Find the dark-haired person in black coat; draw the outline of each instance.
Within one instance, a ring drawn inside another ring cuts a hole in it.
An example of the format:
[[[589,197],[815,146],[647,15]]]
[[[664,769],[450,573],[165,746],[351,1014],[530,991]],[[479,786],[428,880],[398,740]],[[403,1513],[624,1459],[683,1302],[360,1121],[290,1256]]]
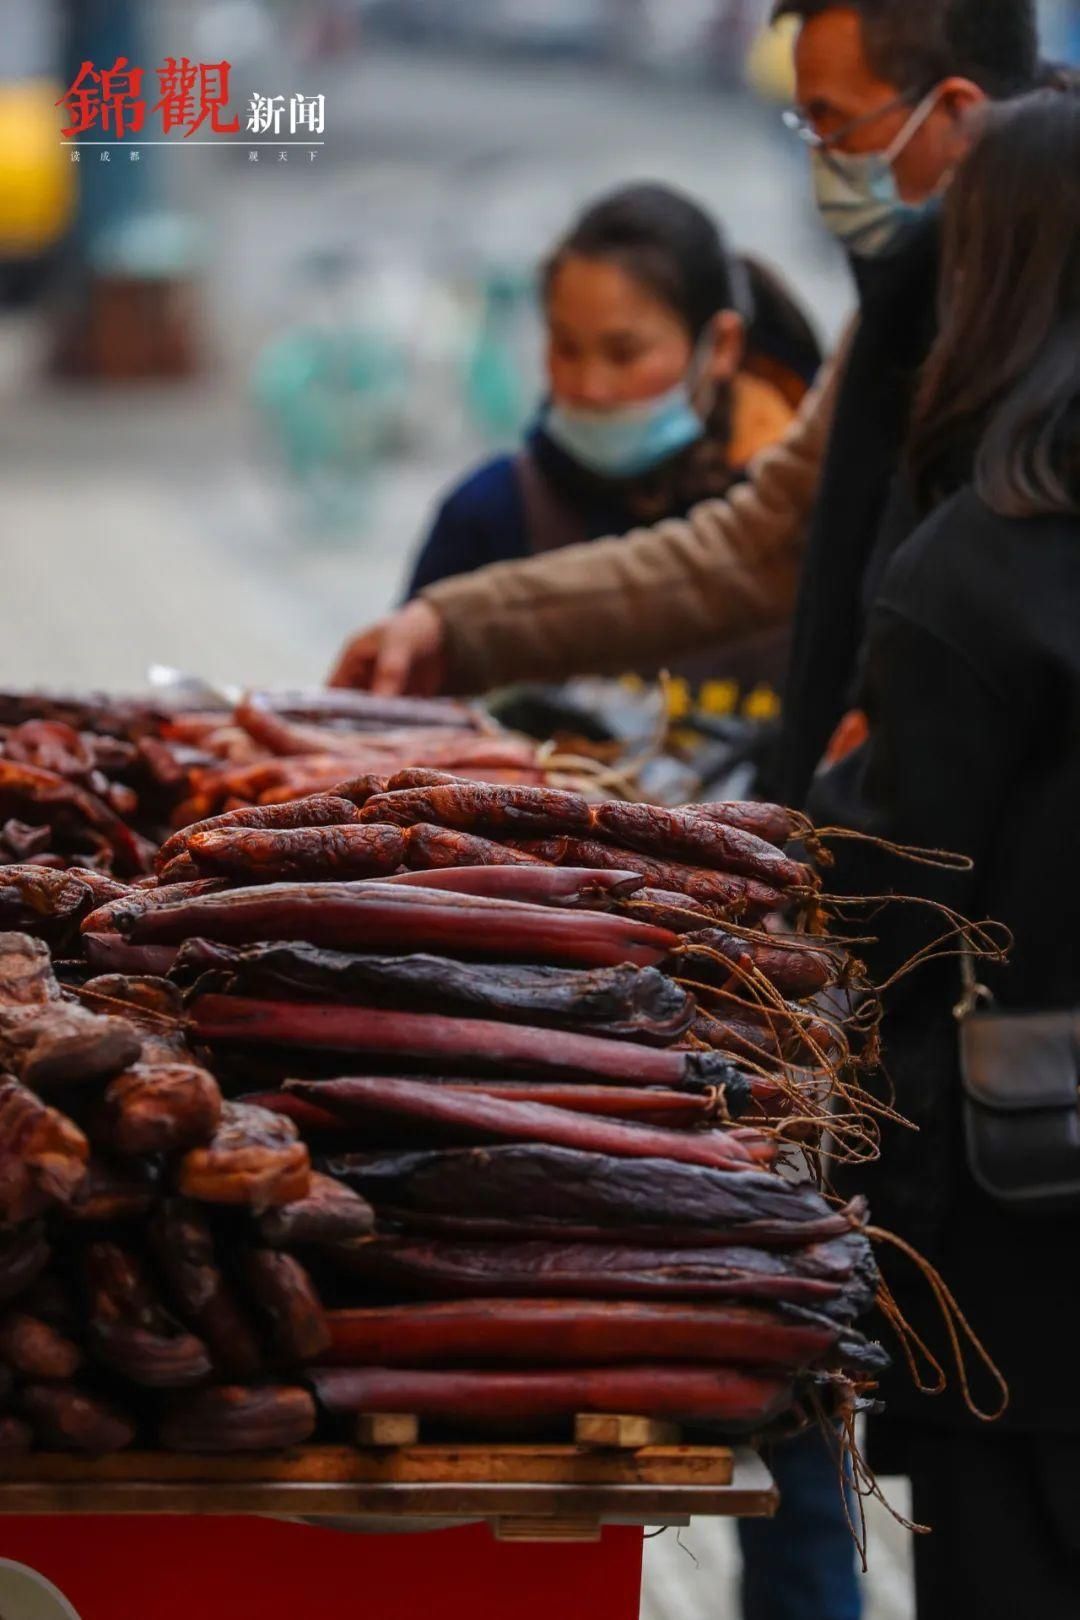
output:
[[[974,862],[968,875],[908,865],[859,845],[842,845],[832,882],[850,894],[918,894],[1008,926],[1015,941],[1010,966],[985,967],[982,976],[1002,1011],[1080,1010],[1080,881],[1076,829],[1080,789],[1080,95],[1043,92],[988,114],[982,138],[955,178],[944,209],[943,324],[923,377],[909,453],[910,487],[922,520],[887,561],[869,616],[860,693],[870,732],[861,749],[819,777],[810,799],[815,814],[892,840],[963,852]],[[890,1378],[884,1431],[899,1439],[913,1483],[915,1517],[935,1529],[916,1543],[918,1619],[1075,1620],[1080,1614],[1080,1387],[1076,1381],[1080,1304],[1080,1205],[1043,1218],[1016,1213],[975,1181],[965,1141],[955,1004],[961,1001],[960,969],[949,959],[908,978],[888,996],[883,1053],[899,1109],[920,1131],[888,1130],[879,1166],[849,1174],[871,1198],[876,1221],[924,1249],[942,1272],[1011,1386],[1009,1410],[996,1425],[971,1416],[955,1389],[936,1403],[914,1393],[906,1374]],[[877,919],[879,971],[896,965],[926,938],[926,913],[896,904]],[[886,1275],[921,1334],[941,1346],[945,1338],[915,1273],[885,1256]],[[995,1402],[985,1378],[976,1388],[984,1406]]]

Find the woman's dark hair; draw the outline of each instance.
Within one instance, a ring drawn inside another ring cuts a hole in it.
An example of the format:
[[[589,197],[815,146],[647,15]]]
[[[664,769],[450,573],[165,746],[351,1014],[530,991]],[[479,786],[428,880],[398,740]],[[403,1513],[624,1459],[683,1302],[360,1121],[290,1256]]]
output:
[[[819,337],[807,315],[777,271],[756,257],[745,255],[741,261],[747,277],[751,314],[748,326],[745,368],[771,380],[792,404],[796,404],[814,381],[824,357]]]
[[[587,208],[556,248],[542,269],[541,285],[545,298],[565,261],[576,256],[614,263],[679,316],[692,340],[696,340],[713,317],[725,308],[746,313],[747,291],[739,262],[731,256],[719,225],[689,197],[658,184],[635,184],[611,193]]]
[[[546,299],[561,267],[573,256],[613,263],[667,306],[680,320],[695,343],[710,320],[721,310],[735,309],[744,319],[749,354],[772,364],[778,373],[789,372],[808,387],[821,364],[822,352],[812,325],[780,276],[759,261],[732,254],[721,226],[690,198],[661,184],[636,184],[614,191],[588,207],[542,267],[541,288]]]
[[[910,458],[918,494],[929,504],[972,476],[981,499],[1006,517],[1080,511],[1080,94],[1043,91],[987,113],[981,136],[951,185],[945,208],[941,333],[926,364],[915,412]]]

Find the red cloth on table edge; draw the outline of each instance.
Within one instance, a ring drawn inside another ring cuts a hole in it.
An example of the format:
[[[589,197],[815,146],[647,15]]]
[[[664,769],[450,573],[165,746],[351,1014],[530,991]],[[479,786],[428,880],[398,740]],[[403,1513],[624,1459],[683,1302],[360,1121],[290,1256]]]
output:
[[[420,1534],[360,1535],[256,1518],[143,1516],[74,1517],[0,1517],[0,1558],[27,1565],[51,1581],[84,1620],[410,1620],[638,1620],[643,1532],[638,1528],[608,1527],[598,1543],[499,1543],[485,1525]]]

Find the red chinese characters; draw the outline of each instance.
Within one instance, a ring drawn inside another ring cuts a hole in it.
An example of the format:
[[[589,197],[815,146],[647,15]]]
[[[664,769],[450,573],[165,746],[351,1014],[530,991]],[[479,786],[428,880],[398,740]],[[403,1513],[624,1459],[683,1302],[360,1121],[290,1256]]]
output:
[[[135,135],[143,128],[147,104],[141,97],[143,70],[130,65],[126,57],[118,57],[111,69],[97,69],[92,61],[84,61],[71,86],[55,105],[65,108],[71,120],[61,133],[68,139],[79,136],[96,127],[119,139],[130,133]]]
[[[157,70],[162,94],[153,111],[162,113],[163,132],[167,135],[177,128],[184,128],[184,138],[190,137],[209,117],[211,130],[217,134],[231,134],[239,131],[239,115],[227,123],[221,120],[228,101],[228,80],[231,64],[225,61],[214,64],[193,64],[185,57],[178,62],[174,57],[167,57],[163,66]]]
[[[74,81],[56,105],[64,108],[68,118],[62,136],[72,141],[94,130],[118,140],[143,131],[148,104],[142,95],[143,68],[131,65],[126,57],[118,57],[111,68],[98,68],[93,61],[83,61]],[[205,125],[216,135],[236,134],[241,126],[238,114],[228,119],[230,62],[194,63],[187,59],[168,56],[157,70],[160,98],[150,111],[160,116],[161,131],[166,136],[181,130],[185,140]]]

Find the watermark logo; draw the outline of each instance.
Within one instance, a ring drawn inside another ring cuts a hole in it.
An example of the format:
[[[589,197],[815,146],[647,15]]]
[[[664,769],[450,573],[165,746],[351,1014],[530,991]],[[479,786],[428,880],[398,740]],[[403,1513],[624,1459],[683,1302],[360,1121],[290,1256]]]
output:
[[[168,56],[152,76],[120,56],[109,69],[84,60],[70,87],[55,104],[63,110],[62,142],[71,148],[72,161],[79,161],[82,147],[98,147],[100,160],[107,161],[111,147],[125,146],[133,160],[144,145],[246,145],[255,160],[261,145],[281,146],[280,161],[288,160],[287,147],[306,148],[310,162],[325,143],[325,95],[296,92],[281,94],[251,93],[242,129],[240,113],[231,113],[229,86],[231,62],[206,63]]]

